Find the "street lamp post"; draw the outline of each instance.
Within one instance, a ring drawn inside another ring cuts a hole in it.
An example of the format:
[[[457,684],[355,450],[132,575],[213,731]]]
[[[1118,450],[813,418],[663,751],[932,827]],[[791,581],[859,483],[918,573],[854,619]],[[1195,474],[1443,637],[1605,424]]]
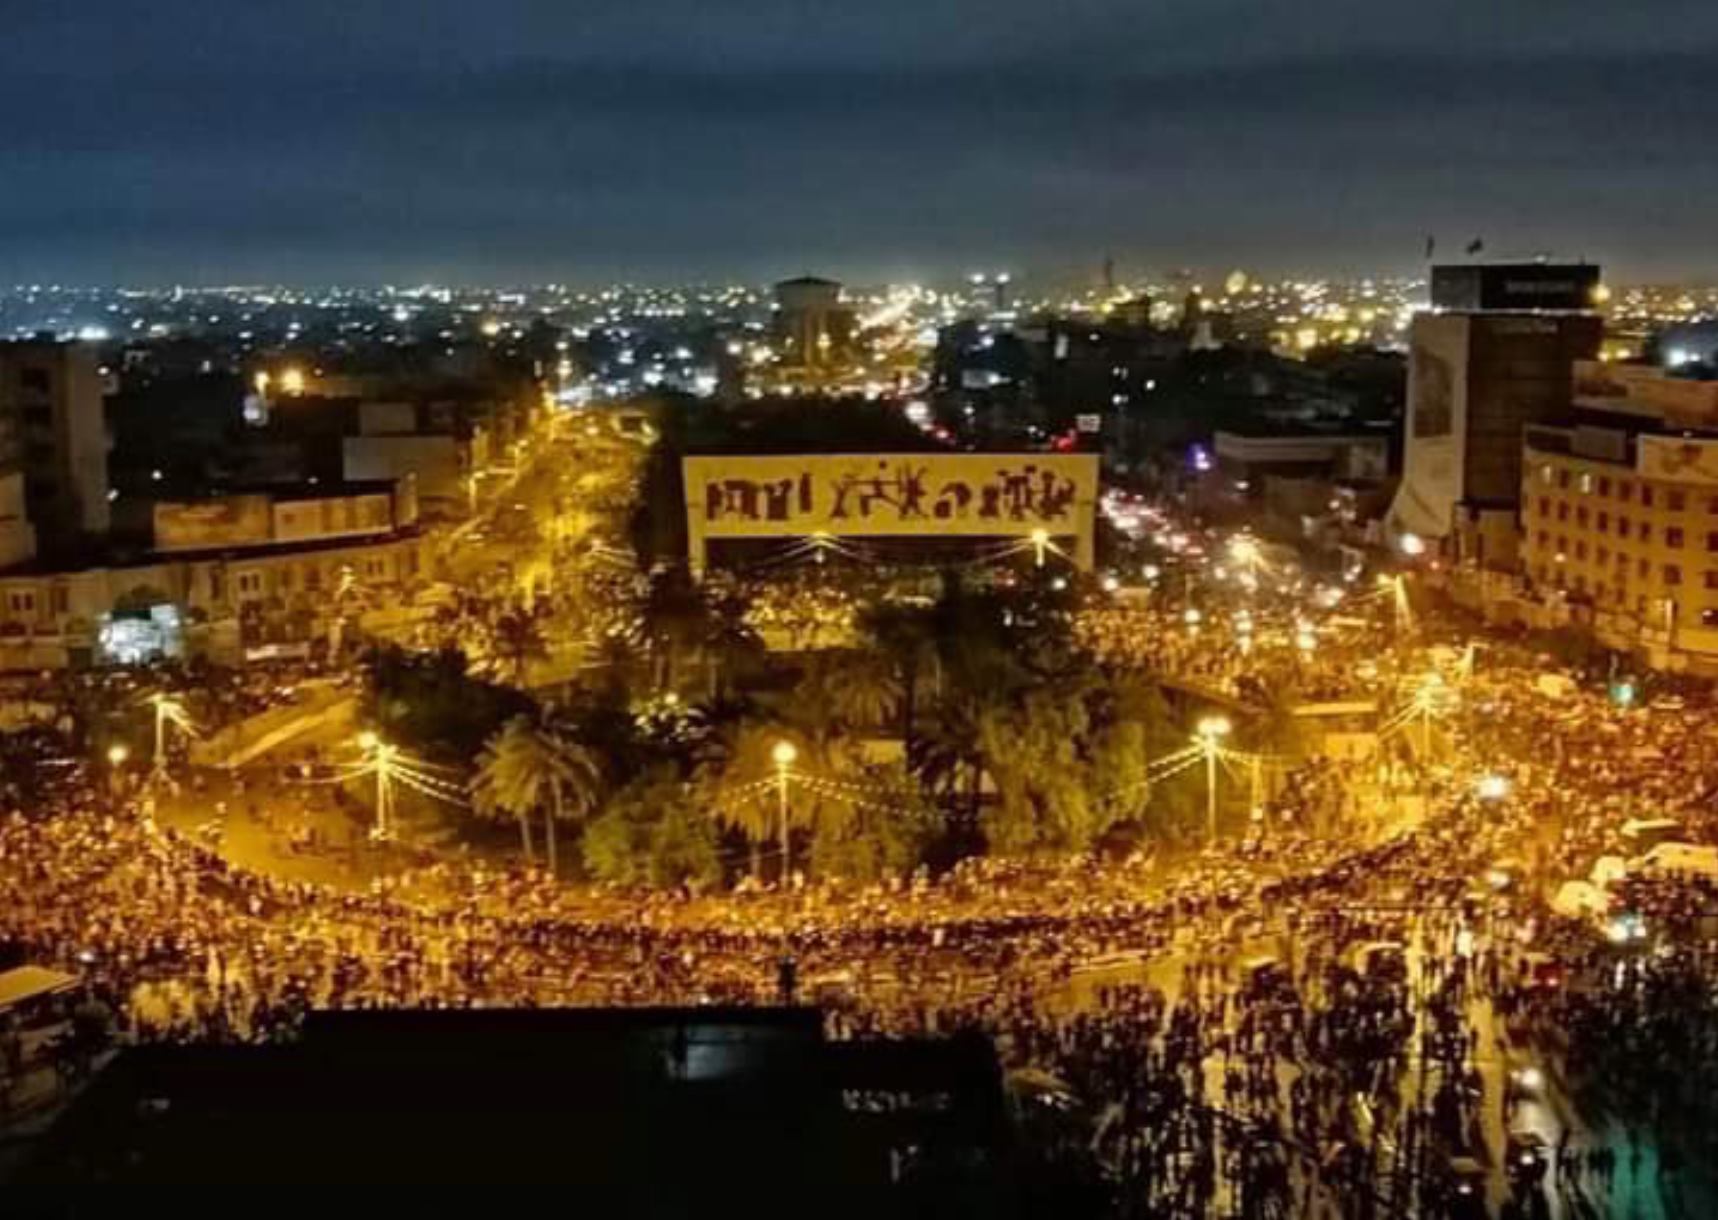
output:
[[[781,878],[784,891],[788,883],[790,860],[789,811],[789,787],[790,769],[797,756],[797,750],[793,743],[784,739],[776,743],[771,754],[776,767],[781,863]]]
[[[393,765],[399,748],[383,741],[372,731],[364,731],[358,738],[359,747],[364,750],[373,769],[376,783],[375,802],[375,824],[371,836],[379,842],[391,838]]]
[[[157,777],[165,773],[167,765],[165,750],[166,738],[166,726],[170,722],[188,730],[189,724],[183,705],[172,696],[159,692],[148,697],[154,712],[154,746],[152,769]]]
[[[122,768],[129,756],[129,748],[122,743],[114,743],[106,750],[106,758],[109,765],[109,780],[110,790],[117,793],[121,787],[122,777]]]
[[[1220,741],[1230,733],[1231,727],[1229,720],[1222,716],[1207,716],[1197,723],[1195,742],[1203,750],[1206,766],[1207,790],[1207,835],[1208,845],[1215,844],[1217,833],[1217,767],[1220,751]]]

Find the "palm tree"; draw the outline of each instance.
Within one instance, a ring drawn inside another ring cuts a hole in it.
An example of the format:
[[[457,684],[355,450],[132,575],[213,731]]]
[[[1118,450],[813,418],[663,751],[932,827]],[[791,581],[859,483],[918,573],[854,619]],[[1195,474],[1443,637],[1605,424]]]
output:
[[[862,651],[840,654],[822,654],[826,659],[820,665],[819,683],[837,721],[849,730],[867,730],[887,726],[901,704],[903,696],[902,684],[893,667],[874,655]]]
[[[540,620],[534,615],[515,609],[504,613],[495,622],[491,631],[490,648],[496,670],[507,677],[514,685],[523,686],[531,661],[544,659],[549,655]]]
[[[600,795],[602,772],[597,758],[589,749],[531,721],[527,716],[519,715],[509,719],[484,747],[473,787],[480,806],[505,811],[521,819],[522,835],[529,849],[524,819],[538,809],[544,810],[548,865],[552,875],[559,875],[555,822],[585,818],[594,808]]]
[[[699,786],[717,821],[739,831],[749,843],[753,878],[762,879],[762,845],[782,832],[780,790],[772,781],[780,774],[773,758],[777,744],[785,739],[793,742],[797,756],[791,772],[796,775],[828,774],[825,744],[802,733],[785,732],[780,724],[758,718],[731,723],[711,742],[699,771]],[[790,828],[814,826],[828,801],[800,782],[790,782],[787,816]]]
[[[922,703],[921,690],[928,678],[933,690],[940,685],[940,659],[934,625],[929,612],[919,607],[884,604],[862,614],[860,628],[870,650],[889,658],[898,677],[902,737],[909,752],[913,749],[917,713]]]

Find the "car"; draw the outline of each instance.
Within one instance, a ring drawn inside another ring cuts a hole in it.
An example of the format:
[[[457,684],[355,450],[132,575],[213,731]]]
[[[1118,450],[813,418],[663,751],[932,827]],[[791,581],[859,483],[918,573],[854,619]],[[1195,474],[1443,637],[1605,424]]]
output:
[[[1454,1220],[1484,1220],[1487,1216],[1486,1190],[1488,1174],[1485,1166],[1474,1157],[1465,1155],[1446,1156],[1437,1174],[1436,1188],[1443,1201],[1443,1214]]]
[[[1630,819],[1624,822],[1620,828],[1621,837],[1633,850],[1633,854],[1641,854],[1662,843],[1680,841],[1685,833],[1682,823],[1675,819],[1662,817],[1646,819]]]
[[[1268,999],[1290,990],[1287,972],[1277,958],[1265,955],[1244,959],[1240,965],[1241,994],[1247,998],[1257,1000]]]
[[[1354,949],[1351,959],[1351,966],[1355,973],[1364,978],[1381,981],[1400,982],[1407,978],[1406,948],[1398,942],[1377,941],[1364,944]]]
[[[1630,872],[1680,874],[1718,879],[1718,847],[1682,842],[1661,842],[1630,863]]]
[[[1507,1137],[1506,1156],[1507,1173],[1512,1186],[1518,1189],[1536,1187],[1542,1182],[1549,1167],[1550,1149],[1542,1136],[1532,1131],[1514,1131]]]

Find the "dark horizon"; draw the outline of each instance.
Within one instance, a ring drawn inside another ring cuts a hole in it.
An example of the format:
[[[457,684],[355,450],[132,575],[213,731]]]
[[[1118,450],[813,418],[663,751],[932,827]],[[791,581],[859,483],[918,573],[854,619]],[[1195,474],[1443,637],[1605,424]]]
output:
[[[1430,233],[1448,258],[1478,235],[1493,255],[1588,257],[1624,280],[1674,282],[1718,276],[1705,213],[1718,168],[1700,155],[1718,112],[1705,72],[1718,39],[1718,10],[1681,0],[1653,0],[1624,14],[1597,0],[1570,0],[1554,13],[1501,11],[1479,0],[1430,7],[1321,0],[1287,10],[1275,6],[1075,0],[1059,6],[953,0],[851,7],[787,0],[582,7],[518,0],[480,8],[428,0],[405,21],[395,5],[307,3],[276,12],[165,0],[144,10],[101,1],[8,14],[0,56],[0,103],[14,120],[0,136],[0,283],[454,283],[763,280],[813,269],[856,282],[945,278],[975,267],[1070,274],[1113,257],[1124,276],[1243,267],[1261,274],[1414,275]]]

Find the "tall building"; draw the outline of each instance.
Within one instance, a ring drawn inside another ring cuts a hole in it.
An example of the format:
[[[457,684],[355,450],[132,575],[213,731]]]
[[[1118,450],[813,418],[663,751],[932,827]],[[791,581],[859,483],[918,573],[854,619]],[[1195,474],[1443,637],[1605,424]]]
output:
[[[1390,534],[1410,554],[1434,546],[1453,561],[1504,572],[1515,567],[1523,427],[1562,415],[1570,400],[1574,363],[1597,355],[1603,322],[1591,309],[1600,274],[1594,265],[1528,264],[1435,267],[1432,276],[1432,310],[1415,316],[1411,329],[1403,479],[1387,520]]]
[[[107,461],[108,441],[103,412],[104,387],[93,346],[42,339],[0,344],[0,471],[5,479],[21,475],[24,509],[38,545],[45,552],[67,551],[83,540],[104,536],[109,528]],[[0,544],[6,562],[16,562],[17,538],[4,513],[13,497],[0,482],[0,535],[11,545]]]
[[[843,301],[841,283],[807,275],[775,284],[775,340],[782,363],[787,366],[819,369],[840,364],[851,356],[856,323],[854,310]]]
[[[1607,646],[1640,651],[1652,665],[1718,673],[1718,384],[1669,376],[1655,368],[1587,362],[1577,366],[1572,405],[1555,424],[1529,425],[1522,440],[1521,574],[1528,589],[1554,614],[1550,622],[1587,627]]]

